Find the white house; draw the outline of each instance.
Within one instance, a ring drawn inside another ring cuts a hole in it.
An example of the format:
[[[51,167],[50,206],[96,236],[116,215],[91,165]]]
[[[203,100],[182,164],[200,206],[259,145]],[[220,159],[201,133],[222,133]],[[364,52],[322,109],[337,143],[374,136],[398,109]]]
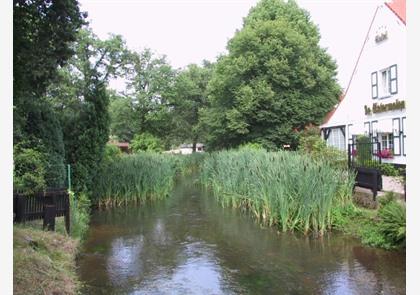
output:
[[[192,154],[193,150],[193,144],[181,144],[178,149],[174,149],[167,151],[163,152],[165,153],[174,154]],[[196,146],[196,151],[197,153],[201,153],[204,152],[204,144],[201,143],[197,143]]]
[[[182,144],[179,148],[181,154],[192,154],[193,150],[193,145],[191,144]],[[200,143],[197,143],[196,146],[196,152],[200,153],[203,152],[204,152],[204,144]]]
[[[384,162],[406,165],[406,106],[407,102],[406,91],[406,5],[405,0],[395,0],[378,6],[375,11],[365,40],[360,53],[348,86],[339,104],[327,117],[325,121],[321,126],[322,134],[328,145],[334,146],[343,150],[347,150],[347,145],[353,141],[356,135],[364,134],[381,143],[381,149],[388,149],[392,151],[393,158],[383,159]]]

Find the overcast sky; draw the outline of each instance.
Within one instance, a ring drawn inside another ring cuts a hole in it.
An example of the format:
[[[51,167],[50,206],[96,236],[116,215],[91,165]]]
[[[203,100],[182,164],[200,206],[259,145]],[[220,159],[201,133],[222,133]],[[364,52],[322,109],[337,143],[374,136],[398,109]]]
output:
[[[242,20],[247,14],[250,8],[256,4],[258,0],[80,0],[82,10],[87,11],[90,26],[99,37],[106,38],[109,33],[121,34],[127,42],[129,48],[137,50],[147,47],[159,54],[165,54],[171,65],[177,68],[186,66],[191,63],[199,63],[204,59],[214,61],[219,54],[224,53],[227,42],[242,25]],[[326,47],[338,65],[338,81],[342,87],[346,87],[376,7],[381,2],[372,0],[311,0],[297,0],[298,4],[309,12],[314,23],[318,25],[321,33],[321,46]]]

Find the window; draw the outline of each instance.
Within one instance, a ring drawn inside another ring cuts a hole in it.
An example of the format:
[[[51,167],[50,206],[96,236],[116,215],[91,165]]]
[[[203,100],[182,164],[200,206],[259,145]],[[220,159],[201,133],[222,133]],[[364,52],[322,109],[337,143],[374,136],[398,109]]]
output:
[[[378,98],[385,98],[398,92],[398,84],[397,65],[393,65],[389,67],[379,71],[380,72],[373,72],[371,75],[372,99]]]
[[[378,98],[378,85],[377,76],[377,72],[373,72],[371,75],[372,94],[372,97],[373,99]]]
[[[327,144],[328,146],[332,146],[341,150],[345,150],[346,149],[345,136],[340,128],[332,128],[330,132],[327,140]]]
[[[385,134],[381,134],[381,148],[382,150],[386,149],[390,149],[393,150],[393,137],[391,133],[383,133]]]
[[[389,90],[390,94],[396,94],[398,91],[398,84],[397,65],[394,65],[389,68]]]

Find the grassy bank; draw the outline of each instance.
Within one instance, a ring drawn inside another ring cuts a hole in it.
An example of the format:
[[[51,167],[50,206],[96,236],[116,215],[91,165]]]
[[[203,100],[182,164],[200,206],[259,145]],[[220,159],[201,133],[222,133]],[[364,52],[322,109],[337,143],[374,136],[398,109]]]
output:
[[[20,295],[34,294],[76,294],[80,284],[77,278],[75,270],[75,257],[77,250],[78,242],[70,237],[57,233],[51,232],[47,232],[33,228],[27,228],[20,226],[14,226],[13,235],[13,278],[14,294]]]
[[[382,248],[390,250],[395,249],[401,250],[405,249],[406,239],[406,214],[405,203],[397,198],[391,193],[380,198],[379,209],[367,209],[355,206],[351,204],[333,212],[334,220],[334,228],[361,239],[362,243],[369,246]]]
[[[208,155],[204,160],[201,166],[201,177],[203,184],[211,187],[219,201],[225,206],[230,206],[249,210],[261,223],[272,226],[276,225],[284,231],[289,230],[298,230],[307,233],[311,231],[321,234],[333,226],[333,210],[348,205],[351,201],[352,189],[354,177],[344,170],[335,169],[323,161],[314,161],[308,156],[293,152],[268,152],[261,150],[242,149],[237,151],[222,151]]]

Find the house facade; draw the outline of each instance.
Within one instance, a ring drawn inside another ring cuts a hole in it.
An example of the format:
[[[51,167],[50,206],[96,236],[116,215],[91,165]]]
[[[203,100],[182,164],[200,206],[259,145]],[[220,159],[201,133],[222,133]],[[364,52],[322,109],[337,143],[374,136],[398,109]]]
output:
[[[393,2],[385,3],[377,7],[375,12],[348,86],[340,102],[332,112],[327,116],[326,120],[321,126],[322,135],[328,145],[336,147],[342,150],[347,150],[348,144],[354,142],[357,135],[365,135],[370,137],[373,141],[380,142],[382,150],[393,155],[382,159],[385,162],[402,165],[406,165],[406,138],[407,134],[406,121],[406,16],[405,0],[394,0]]]

